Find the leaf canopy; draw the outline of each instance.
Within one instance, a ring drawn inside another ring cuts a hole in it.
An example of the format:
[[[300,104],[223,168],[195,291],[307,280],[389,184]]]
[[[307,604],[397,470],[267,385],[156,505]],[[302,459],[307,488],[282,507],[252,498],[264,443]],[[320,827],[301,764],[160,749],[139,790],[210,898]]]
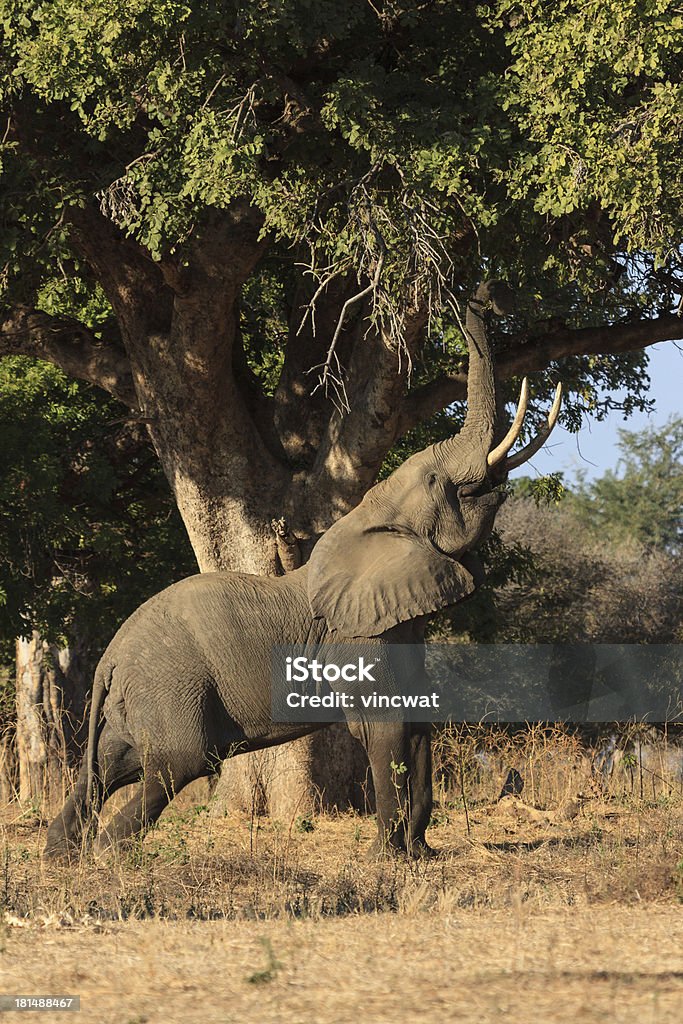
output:
[[[263,212],[263,229],[289,246],[304,243],[312,267],[362,270],[385,252],[384,288],[395,299],[439,282],[457,292],[487,269],[526,284],[530,295],[550,293],[576,320],[592,319],[581,297],[605,290],[618,255],[628,271],[608,303],[617,309],[666,307],[673,290],[655,270],[678,259],[683,203],[681,168],[681,14],[668,0],[517,3],[360,3],[350,0],[288,0],[207,4],[154,0],[37,3],[1,0],[0,104],[14,113],[1,149],[5,177],[2,243],[6,282],[52,272],[55,256],[69,260],[68,233],[59,220],[65,204],[98,196],[103,209],[156,258],[170,249],[179,251],[210,208],[226,208],[237,196],[246,196]]]

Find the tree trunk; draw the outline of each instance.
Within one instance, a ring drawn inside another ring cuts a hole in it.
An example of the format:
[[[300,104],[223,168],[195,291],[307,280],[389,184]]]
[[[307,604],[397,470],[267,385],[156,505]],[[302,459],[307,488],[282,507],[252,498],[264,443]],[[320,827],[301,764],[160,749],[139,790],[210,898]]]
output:
[[[63,648],[49,644],[34,630],[30,638],[21,638],[16,640],[16,755],[18,763],[19,797],[22,802],[32,802],[42,814],[47,815],[63,802],[71,786],[71,772],[77,765],[82,755],[87,732],[86,713],[87,695],[91,685],[91,676],[83,649],[79,645]]]
[[[0,668],[0,696],[2,700],[2,709],[3,713],[0,717],[0,804],[7,804],[18,795],[18,770],[15,745],[16,729],[15,717],[10,711],[10,695],[14,688],[11,682],[11,669]]]
[[[243,429],[237,437],[234,424],[215,423],[211,447],[201,443],[193,428],[197,417],[208,422],[214,413],[201,403],[201,392],[195,387],[193,398],[197,411],[188,423],[180,373],[169,379],[157,374],[157,402],[160,390],[168,397],[165,416],[149,430],[170,482],[201,572],[227,570],[262,575],[282,574],[287,558],[271,523],[282,518],[291,477],[270,455],[261,438],[247,428],[248,420],[238,420]],[[365,777],[366,761],[362,748],[343,725],[334,727],[291,743],[224,762],[213,796],[217,813],[233,808],[259,814],[267,813],[281,821],[290,821],[325,807],[363,807],[365,802],[361,785]],[[301,506],[296,528],[300,537],[310,536],[306,508]],[[240,402],[238,394],[232,394],[232,401]]]
[[[6,729],[0,737],[0,805],[5,805],[18,796],[18,771],[15,748],[15,730]]]
[[[372,807],[373,795],[368,762],[362,746],[351,735],[345,725],[335,724],[324,730],[284,745],[245,755],[224,762],[213,796],[215,815],[220,816],[226,809],[235,808],[254,814],[268,814],[290,826],[298,818],[334,808],[342,810],[352,807],[362,811]]]

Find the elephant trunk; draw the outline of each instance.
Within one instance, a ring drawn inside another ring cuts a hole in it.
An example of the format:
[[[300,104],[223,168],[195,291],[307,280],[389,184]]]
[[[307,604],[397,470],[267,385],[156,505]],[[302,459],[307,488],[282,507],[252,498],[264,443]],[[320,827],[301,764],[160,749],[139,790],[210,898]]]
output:
[[[467,413],[461,435],[469,436],[481,442],[481,447],[488,453],[493,441],[497,415],[495,380],[492,354],[486,331],[484,316],[485,311],[490,305],[498,310],[494,294],[503,286],[498,282],[487,282],[481,284],[474,295],[467,303],[465,330],[469,354],[469,362],[467,388]]]
[[[484,322],[484,313],[489,308],[500,314],[510,306],[511,292],[502,282],[494,281],[481,284],[467,304],[465,331],[469,353],[469,363],[467,385],[467,410],[465,422],[460,433],[451,439],[441,442],[439,446],[447,464],[451,460],[460,468],[462,461],[462,441],[486,454],[492,449],[497,417],[496,392],[493,360]]]
[[[561,403],[562,387],[558,384],[554,401],[546,424],[535,439],[519,452],[512,456],[507,455],[520,434],[528,405],[529,393],[527,378],[523,378],[518,407],[512,424],[503,438],[493,447],[497,424],[504,409],[498,407],[493,359],[483,316],[488,309],[501,316],[512,309],[513,292],[505,283],[496,280],[482,283],[468,302],[465,329],[469,353],[469,362],[467,386],[467,412],[463,427],[459,434],[435,446],[446,465],[454,464],[453,479],[462,465],[463,442],[468,449],[477,450],[485,455],[488,466],[492,468],[502,464],[505,473],[527,461],[544,443],[558,420]]]

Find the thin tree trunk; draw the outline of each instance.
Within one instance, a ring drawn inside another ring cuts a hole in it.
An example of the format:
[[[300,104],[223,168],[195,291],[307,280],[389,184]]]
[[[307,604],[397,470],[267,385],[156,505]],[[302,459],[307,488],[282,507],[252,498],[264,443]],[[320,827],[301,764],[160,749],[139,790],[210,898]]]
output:
[[[14,730],[7,729],[0,738],[0,805],[7,804],[18,796],[18,769],[15,748],[15,734]]]
[[[11,682],[11,670],[0,668],[0,693],[2,697],[2,711],[8,713],[3,713],[0,717],[0,804],[7,804],[18,795],[18,769],[15,744],[16,730],[15,716],[9,713],[10,694],[14,688]]]
[[[47,644],[35,630],[30,637],[16,640],[16,754],[18,763],[19,797],[22,802],[32,802],[42,814],[48,815],[63,801],[71,783],[71,772],[81,758],[85,736],[86,698],[91,682],[91,673],[87,670],[86,657],[79,645],[63,648]]]

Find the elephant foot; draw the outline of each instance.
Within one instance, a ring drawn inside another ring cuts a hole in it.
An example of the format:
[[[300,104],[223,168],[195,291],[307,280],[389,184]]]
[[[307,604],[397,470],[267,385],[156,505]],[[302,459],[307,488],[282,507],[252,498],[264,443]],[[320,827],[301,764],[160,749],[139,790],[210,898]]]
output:
[[[425,840],[413,842],[411,847],[410,854],[413,858],[420,859],[434,859],[439,857],[439,851],[428,845]]]
[[[387,840],[383,841],[378,838],[372,844],[368,851],[366,859],[372,861],[378,861],[392,858],[413,860],[438,858],[439,854],[435,849],[431,847],[423,840],[413,840],[408,846],[394,844]]]
[[[80,860],[83,853],[83,847],[81,842],[68,841],[63,839],[52,841],[48,840],[41,856],[42,862],[46,864],[52,864],[56,865],[60,864],[71,865]]]

